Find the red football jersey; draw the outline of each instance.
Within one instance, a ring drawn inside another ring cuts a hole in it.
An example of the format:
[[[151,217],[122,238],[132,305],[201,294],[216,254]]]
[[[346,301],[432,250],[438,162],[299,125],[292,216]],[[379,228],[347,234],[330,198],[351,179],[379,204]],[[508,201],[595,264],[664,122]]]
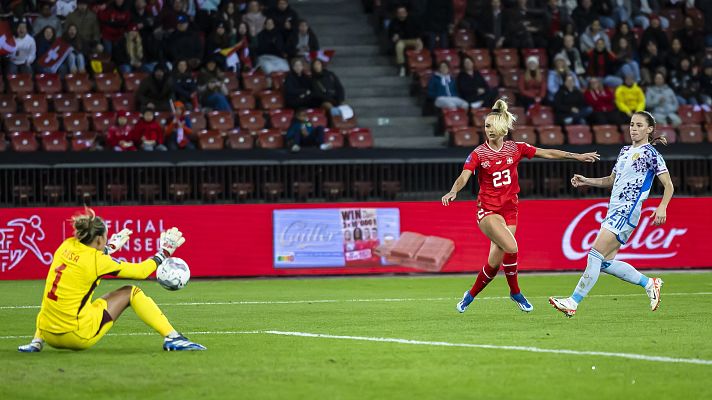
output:
[[[498,151],[494,151],[486,142],[476,148],[468,157],[463,168],[473,172],[477,171],[479,185],[478,202],[480,206],[489,210],[498,210],[512,202],[517,203],[519,190],[517,167],[522,157],[533,158],[536,152],[536,148],[524,142],[504,141],[502,148]]]

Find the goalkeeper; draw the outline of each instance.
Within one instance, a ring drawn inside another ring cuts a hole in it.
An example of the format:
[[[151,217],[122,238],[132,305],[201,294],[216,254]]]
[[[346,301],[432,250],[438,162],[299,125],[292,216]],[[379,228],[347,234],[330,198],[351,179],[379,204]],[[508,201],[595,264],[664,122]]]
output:
[[[108,332],[124,310],[130,306],[141,320],[164,337],[163,349],[168,351],[191,350],[206,350],[204,346],[190,341],[175,330],[152,299],[136,286],[126,285],[93,301],[92,296],[102,277],[108,276],[141,280],[146,279],[164,260],[172,255],[185,241],[180,231],[175,227],[161,233],[159,253],[138,264],[118,261],[110,256],[124,245],[132,232],[127,228],[115,234],[107,241],[107,229],[104,221],[87,207],[85,213],[73,216],[74,237],[65,240],[56,251],[46,281],[40,310],[37,318],[35,335],[31,343],[18,347],[19,352],[40,352],[45,342],[54,348],[77,350],[84,350],[94,345]]]

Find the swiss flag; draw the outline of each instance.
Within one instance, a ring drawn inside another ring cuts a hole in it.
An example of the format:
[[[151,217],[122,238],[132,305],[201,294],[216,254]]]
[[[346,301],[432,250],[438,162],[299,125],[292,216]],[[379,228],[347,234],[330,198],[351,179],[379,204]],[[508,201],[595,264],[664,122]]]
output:
[[[6,21],[0,21],[0,56],[2,56],[14,53],[16,50],[16,46],[14,38],[10,24]]]
[[[49,68],[52,73],[56,73],[60,66],[65,60],[73,48],[59,37],[52,45],[38,60],[38,65],[45,68]]]

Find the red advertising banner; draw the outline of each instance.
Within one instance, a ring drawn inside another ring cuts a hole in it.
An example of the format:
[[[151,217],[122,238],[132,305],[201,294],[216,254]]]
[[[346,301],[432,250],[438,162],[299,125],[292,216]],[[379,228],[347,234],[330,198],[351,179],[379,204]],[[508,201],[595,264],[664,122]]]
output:
[[[188,241],[176,254],[188,262],[193,276],[273,276],[327,274],[361,274],[430,271],[449,272],[478,270],[486,259],[490,243],[475,225],[474,202],[456,202],[445,208],[438,202],[356,203],[172,206],[95,207],[95,211],[108,222],[110,234],[126,227],[134,232],[128,245],[115,255],[124,260],[136,261],[149,257],[157,251],[160,231],[177,225],[184,233]],[[581,200],[524,200],[520,202],[519,226],[516,234],[520,251],[520,268],[524,270],[584,270],[586,255],[596,236],[606,212],[607,202],[601,199]],[[712,226],[712,198],[675,198],[668,208],[668,222],[660,227],[652,226],[650,216],[660,199],[649,199],[638,227],[618,256],[641,268],[695,268],[712,266],[706,253],[708,227]],[[82,208],[22,208],[0,209],[0,279],[44,279],[56,247],[73,233],[68,219]]]

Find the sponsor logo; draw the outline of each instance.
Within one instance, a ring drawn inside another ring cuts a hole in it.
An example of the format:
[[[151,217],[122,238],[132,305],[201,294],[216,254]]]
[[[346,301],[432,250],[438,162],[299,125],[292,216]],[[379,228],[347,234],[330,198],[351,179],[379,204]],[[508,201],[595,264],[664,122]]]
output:
[[[513,158],[511,157],[507,157],[506,161],[508,165],[509,164],[513,164]]]
[[[41,262],[46,265],[50,265],[53,258],[52,253],[48,252],[42,252],[40,246],[45,238],[45,234],[41,226],[42,222],[41,217],[34,215],[29,218],[18,218],[8,221],[5,227],[0,229],[0,272],[10,271],[14,268],[30,253],[36,257]]]
[[[492,164],[488,161],[485,161],[482,163],[482,167],[486,169],[490,167],[491,165]]]

